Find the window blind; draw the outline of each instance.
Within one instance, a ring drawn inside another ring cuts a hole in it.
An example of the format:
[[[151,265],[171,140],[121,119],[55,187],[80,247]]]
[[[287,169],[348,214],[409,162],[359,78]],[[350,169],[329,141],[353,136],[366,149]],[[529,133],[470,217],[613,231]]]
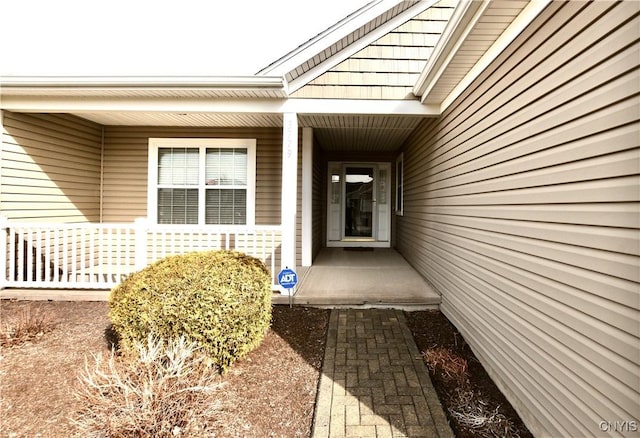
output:
[[[247,221],[248,155],[247,148],[183,147],[160,147],[158,151],[157,211],[159,224],[198,224],[203,216],[205,224],[245,225]],[[200,209],[204,210],[202,215]]]

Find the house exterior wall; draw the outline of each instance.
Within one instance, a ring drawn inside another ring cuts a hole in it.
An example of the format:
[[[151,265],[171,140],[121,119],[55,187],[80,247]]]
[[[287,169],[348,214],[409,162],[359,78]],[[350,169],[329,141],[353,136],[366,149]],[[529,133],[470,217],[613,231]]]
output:
[[[239,127],[231,128],[211,128],[107,126],[105,132],[103,215],[103,222],[131,222],[138,218],[147,216],[147,190],[148,142],[149,138],[175,137],[186,138],[257,138],[256,177],[256,225],[278,225],[281,221],[282,142],[282,128]],[[300,158],[298,177],[297,263],[301,265],[301,158]]]
[[[60,222],[98,222],[100,215],[100,173],[102,128],[98,125],[73,116],[61,114],[25,114],[2,111],[2,145],[0,199],[0,214],[13,220]]]
[[[103,218],[104,222],[130,222],[138,218],[147,216],[147,190],[148,142],[151,137],[210,138],[257,138],[256,199],[256,225],[271,225],[280,223],[281,172],[282,164],[282,128],[199,128],[133,127],[110,126],[105,128]]]
[[[441,310],[454,322],[499,387],[504,392],[536,436],[593,436],[615,431],[623,435],[635,435],[628,422],[637,421],[640,408],[640,263],[638,239],[640,224],[640,181],[638,40],[640,3],[634,2],[553,2],[445,112],[440,119],[424,121],[407,141],[404,149],[404,216],[397,217],[397,248],[442,294]]]

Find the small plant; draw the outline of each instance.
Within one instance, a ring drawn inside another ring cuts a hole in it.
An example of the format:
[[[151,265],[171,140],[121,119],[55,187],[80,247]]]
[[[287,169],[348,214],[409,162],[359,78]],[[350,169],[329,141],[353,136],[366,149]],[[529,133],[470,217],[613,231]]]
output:
[[[208,251],[167,257],[132,275],[112,291],[110,299],[110,316],[114,331],[118,334],[120,347],[125,351],[131,351],[136,342],[143,342],[150,332],[167,339],[184,336],[189,342],[195,342],[221,371],[259,345],[271,322],[271,277],[267,269],[258,259],[233,251]]]
[[[92,362],[85,358],[85,368],[80,377],[80,388],[75,392],[76,398],[86,407],[72,420],[80,437],[197,437],[206,435],[215,422],[215,416],[219,408],[212,395],[219,388],[218,373],[206,364],[206,358],[198,352],[197,344],[188,342],[183,338],[166,341],[149,335],[145,343],[136,343],[137,357],[116,356],[114,350],[108,359],[104,359],[101,354],[95,355]]]
[[[0,346],[12,346],[39,339],[45,334],[51,331],[55,328],[55,324],[50,315],[39,307],[35,307],[31,305],[27,305],[12,315],[7,316],[0,333]]]
[[[511,421],[499,412],[499,405],[492,410],[483,399],[481,394],[474,391],[467,386],[462,386],[455,389],[448,411],[452,418],[460,425],[466,428],[474,431],[475,435],[484,438],[493,438],[497,437],[508,438],[519,438],[519,433]]]
[[[433,372],[440,372],[442,377],[446,380],[454,380],[463,385],[468,379],[468,366],[467,361],[449,348],[441,347],[433,347],[422,353],[424,358],[424,359],[429,369]]]
[[[424,360],[431,373],[436,373],[444,380],[452,383],[454,388],[449,398],[449,404],[447,408],[450,418],[462,428],[473,430],[474,436],[485,438],[501,437],[506,438],[515,438],[519,437],[518,431],[515,427],[504,415],[499,412],[499,405],[492,410],[483,398],[481,393],[474,391],[469,381],[468,362],[451,348],[433,346],[422,353]]]

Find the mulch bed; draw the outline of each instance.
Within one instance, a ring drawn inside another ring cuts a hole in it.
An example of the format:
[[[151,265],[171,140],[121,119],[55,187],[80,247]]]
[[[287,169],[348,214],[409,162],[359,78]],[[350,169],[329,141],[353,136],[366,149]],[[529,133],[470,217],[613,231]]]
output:
[[[0,432],[3,437],[73,436],[74,430],[70,419],[81,407],[72,395],[78,384],[78,376],[88,356],[99,353],[108,354],[111,349],[107,302],[20,302],[2,300],[0,304],[0,341],[13,317],[26,314],[46,315],[46,320],[41,331],[28,337],[26,342],[13,345],[5,339],[0,348]],[[222,404],[217,437],[306,437],[310,435],[318,382],[323,358],[329,314],[328,310],[300,307],[274,306],[272,326],[261,345],[244,359],[233,365],[222,378],[226,385],[217,395]],[[470,374],[482,392],[492,398],[510,418],[519,419],[477,361],[456,330],[440,312],[407,312],[407,319],[421,352],[437,343],[453,348],[468,360]],[[432,373],[432,379],[444,405],[451,390],[447,382]],[[463,438],[480,436],[454,426],[455,432]],[[522,425],[519,430],[521,438],[531,436]]]
[[[497,412],[507,420],[511,426],[508,433],[504,431],[496,435],[465,426],[451,416],[451,408],[455,408],[456,400],[455,394],[460,383],[443,374],[443,370],[439,367],[434,370],[430,369],[430,376],[439,398],[444,408],[454,432],[458,438],[476,438],[484,436],[518,436],[522,438],[534,437],[523,423],[519,416],[494,383],[454,325],[439,311],[406,312],[407,322],[420,352],[425,352],[434,347],[441,351],[446,351],[449,356],[460,360],[467,365],[465,386],[485,403],[487,412]]]

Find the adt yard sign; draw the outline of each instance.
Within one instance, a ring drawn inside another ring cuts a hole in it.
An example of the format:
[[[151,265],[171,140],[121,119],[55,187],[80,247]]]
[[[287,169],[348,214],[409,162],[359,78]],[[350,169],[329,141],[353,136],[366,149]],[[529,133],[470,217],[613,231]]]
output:
[[[280,271],[278,275],[278,279],[280,286],[286,289],[290,289],[294,287],[298,283],[297,274],[292,270],[287,268]]]

